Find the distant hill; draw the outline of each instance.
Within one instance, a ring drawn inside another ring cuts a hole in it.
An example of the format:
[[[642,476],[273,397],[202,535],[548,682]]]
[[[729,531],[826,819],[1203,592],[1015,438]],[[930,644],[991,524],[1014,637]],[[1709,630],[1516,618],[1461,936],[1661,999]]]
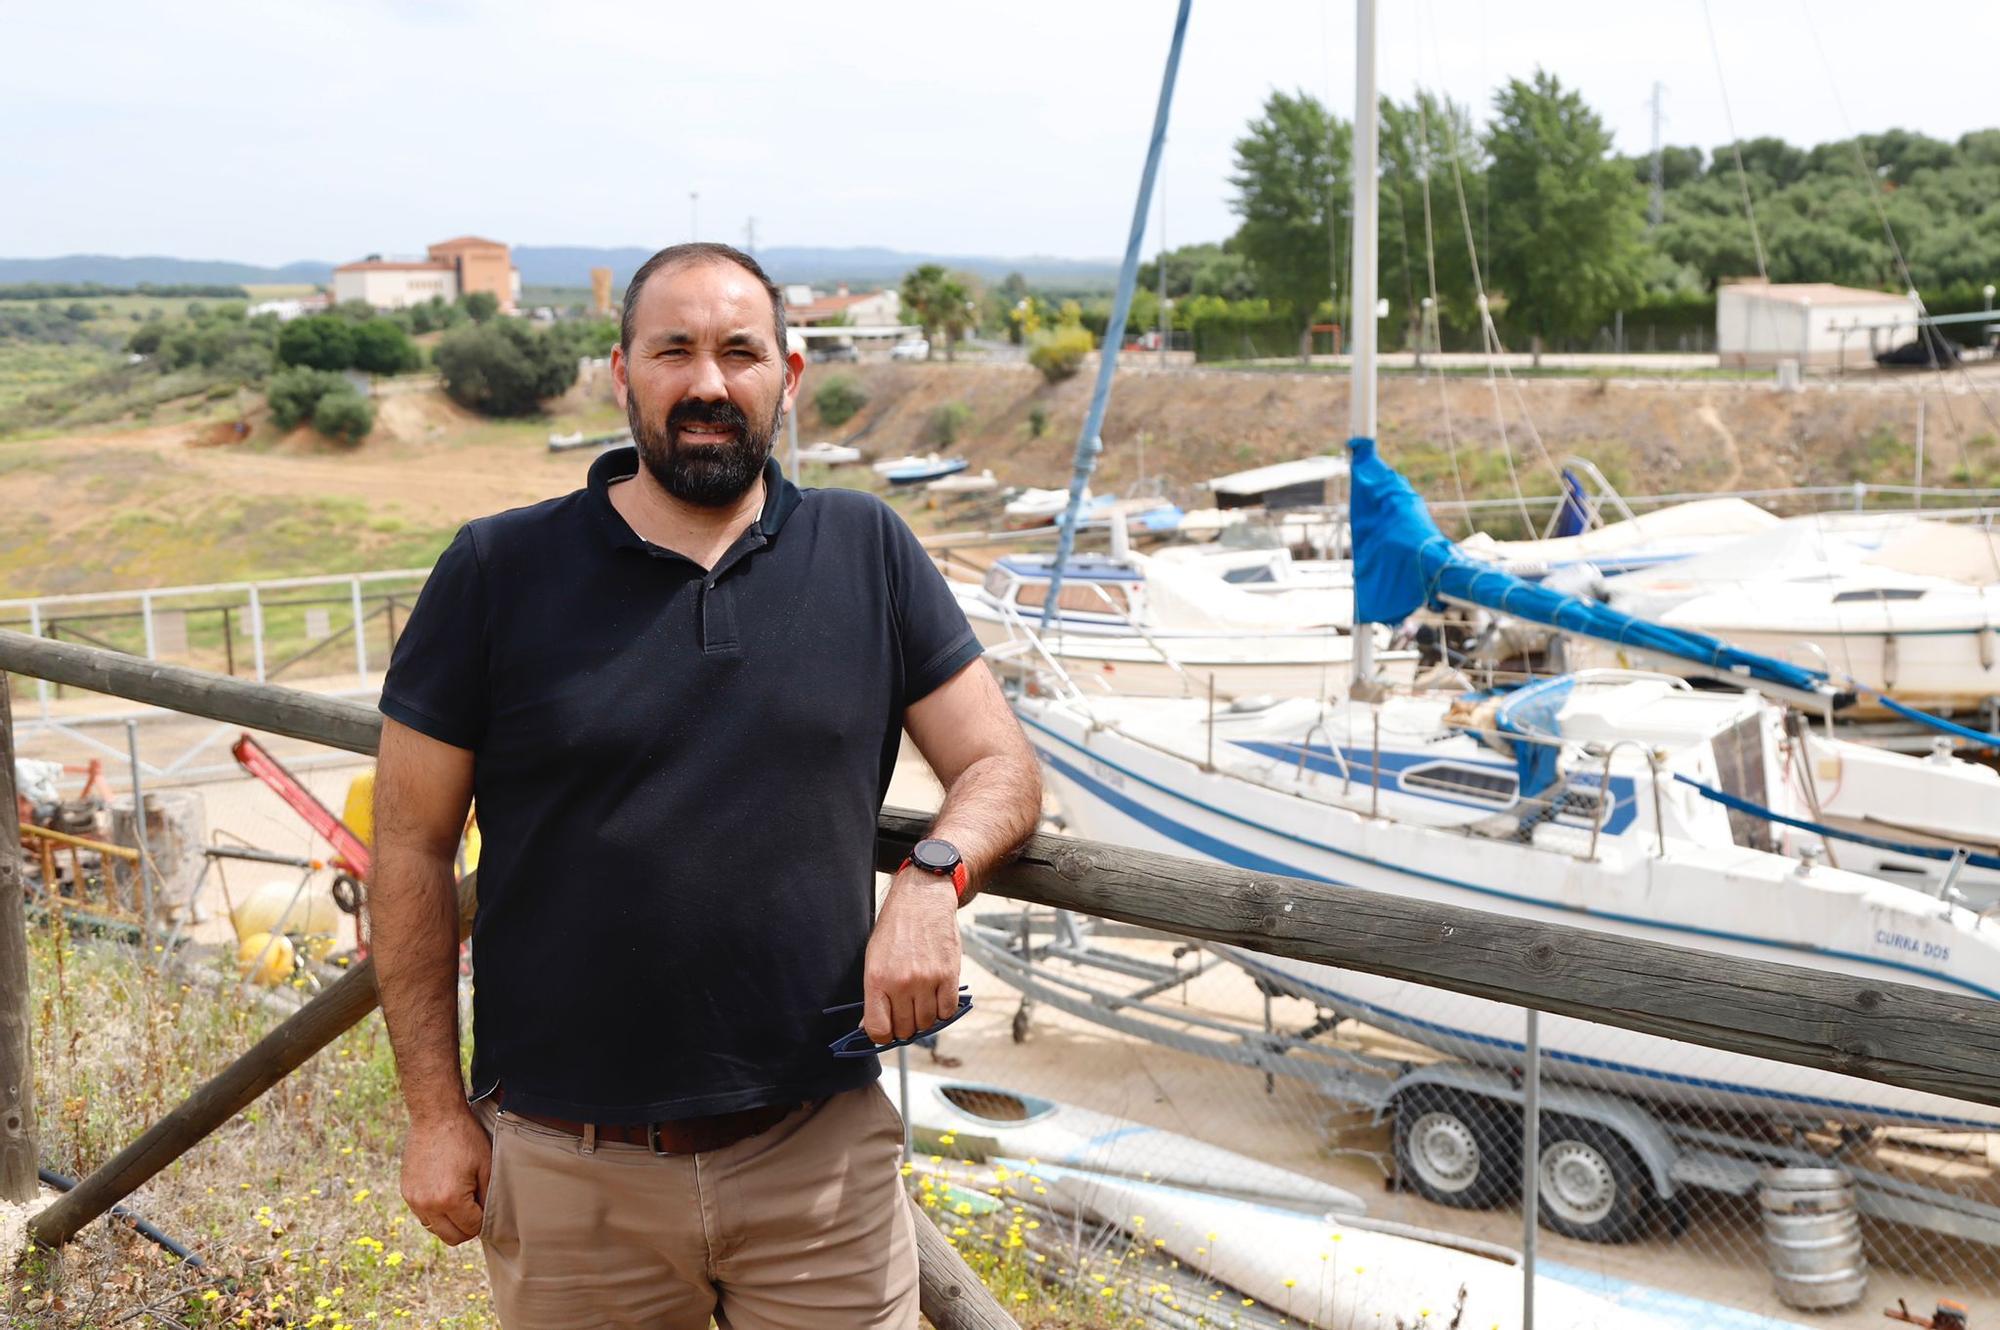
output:
[[[1005,257],[912,253],[877,247],[836,248],[768,247],[757,250],[758,260],[779,283],[883,285],[896,283],[911,267],[934,262],[997,282],[1011,272],[1021,272],[1032,284],[1109,290],[1115,283],[1118,263],[1110,259],[1071,259],[1045,256]],[[590,267],[609,266],[616,284],[621,285],[653,251],[637,247],[603,248],[523,245],[512,251],[524,284],[587,287]]]
[[[192,260],[160,256],[124,257],[101,255],[70,255],[51,258],[27,259],[0,258],[0,283],[47,282],[93,282],[109,286],[128,287],[141,283],[162,284],[278,284],[323,283],[331,279],[332,263],[304,261],[273,268],[220,260]]]
[[[937,263],[994,281],[1018,271],[1036,285],[1078,290],[1111,289],[1118,267],[1111,259],[1069,259],[1043,256],[1001,257],[911,253],[876,247],[842,248],[774,247],[758,250],[757,258],[779,283],[890,285],[920,263]],[[47,282],[94,282],[110,286],[199,283],[324,283],[330,280],[333,263],[307,260],[272,268],[220,260],[194,260],[160,256],[71,255],[36,259],[0,259],[0,283]],[[512,251],[524,285],[588,288],[590,268],[609,265],[619,285],[654,251],[638,247],[523,246]]]

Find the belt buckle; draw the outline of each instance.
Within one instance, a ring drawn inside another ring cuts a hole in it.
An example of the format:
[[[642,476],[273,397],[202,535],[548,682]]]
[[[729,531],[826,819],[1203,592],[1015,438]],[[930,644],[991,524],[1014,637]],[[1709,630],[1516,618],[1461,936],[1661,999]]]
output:
[[[646,1124],[646,1142],[649,1149],[655,1156],[665,1156],[674,1152],[661,1148],[660,1125],[657,1121],[651,1121]]]

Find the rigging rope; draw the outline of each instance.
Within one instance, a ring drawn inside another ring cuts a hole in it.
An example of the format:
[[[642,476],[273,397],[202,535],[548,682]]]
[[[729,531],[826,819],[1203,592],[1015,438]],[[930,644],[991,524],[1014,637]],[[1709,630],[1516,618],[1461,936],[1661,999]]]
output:
[[[1855,164],[1866,194],[1880,223],[1908,295],[1917,306],[1920,320],[1931,317],[1912,274],[1881,197],[1881,189],[1860,137],[1856,135],[1808,4],[1802,4],[1803,17],[1844,127],[1855,148]],[[2000,415],[1979,388],[1960,358],[1955,364],[1961,380],[1990,423],[2000,430]],[[1941,337],[1932,325],[1919,322],[1919,339],[1924,345],[1941,386],[1946,376],[1946,368],[1939,362],[1933,338]],[[1954,430],[1962,434],[1948,395],[1941,390],[1940,395]],[[1967,465],[1962,437],[1959,443],[1959,459],[1961,470]],[[1996,559],[1996,573],[2000,573],[2000,559]]]

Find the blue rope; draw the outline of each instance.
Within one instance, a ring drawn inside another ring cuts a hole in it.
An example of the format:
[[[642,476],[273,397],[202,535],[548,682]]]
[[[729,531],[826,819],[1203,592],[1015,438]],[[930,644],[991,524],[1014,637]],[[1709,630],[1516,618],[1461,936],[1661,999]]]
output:
[[[1955,851],[1941,847],[1905,844],[1878,837],[1839,829],[1782,814],[1753,802],[1706,785],[1683,774],[1676,773],[1674,779],[1695,789],[1704,797],[1732,809],[1750,814],[1764,820],[1807,831],[1823,836],[1929,859],[1947,861],[1955,856]],[[2000,870],[2000,856],[1969,853],[1965,862],[1976,867]]]
[[[1993,748],[2000,749],[2000,735],[1973,729],[1897,702],[1885,694],[1870,691],[1874,697],[1894,713],[1938,731]]]

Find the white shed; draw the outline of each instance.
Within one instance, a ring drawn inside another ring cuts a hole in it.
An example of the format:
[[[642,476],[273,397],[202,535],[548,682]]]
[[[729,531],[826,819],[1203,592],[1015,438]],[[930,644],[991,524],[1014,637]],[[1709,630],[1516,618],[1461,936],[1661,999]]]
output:
[[[1824,283],[1782,284],[1745,281],[1720,287],[1717,309],[1717,349],[1723,366],[1769,367],[1786,360],[1797,361],[1803,367],[1868,366],[1873,356],[1915,339],[1920,309],[1914,297]]]

